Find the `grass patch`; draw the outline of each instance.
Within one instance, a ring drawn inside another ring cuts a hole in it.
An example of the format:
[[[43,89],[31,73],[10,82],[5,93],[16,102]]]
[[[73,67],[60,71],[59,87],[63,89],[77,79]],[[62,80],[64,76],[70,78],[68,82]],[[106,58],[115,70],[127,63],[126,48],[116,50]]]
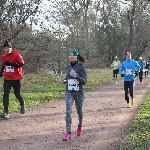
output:
[[[147,96],[146,100],[141,106],[138,112],[138,114],[135,118],[130,124],[127,130],[127,132],[125,136],[119,141],[115,150],[150,150],[150,92]]]
[[[96,70],[89,69],[91,70],[87,70],[88,79],[87,84],[83,87],[85,87],[85,91],[87,91],[94,88],[98,87],[98,86],[112,82],[112,70],[110,69],[94,69]]]
[[[27,74],[29,75],[24,75],[24,79],[20,82],[22,82],[21,93],[26,103],[26,107],[28,108],[37,106],[43,103],[51,102],[59,100],[64,97],[65,87],[65,85],[64,84],[60,84],[59,81],[60,76],[64,77],[64,75],[52,75],[46,74],[48,75],[42,74]],[[83,87],[85,87],[85,91],[87,91],[103,84],[104,84],[108,83],[112,81],[112,70],[110,69],[97,69],[91,70],[87,70],[88,79],[87,84]],[[15,97],[13,93],[13,88],[10,94],[9,112],[17,112],[20,108],[18,100]],[[3,80],[0,80],[0,92],[1,96],[0,105],[0,109],[3,110],[2,98],[3,92]]]

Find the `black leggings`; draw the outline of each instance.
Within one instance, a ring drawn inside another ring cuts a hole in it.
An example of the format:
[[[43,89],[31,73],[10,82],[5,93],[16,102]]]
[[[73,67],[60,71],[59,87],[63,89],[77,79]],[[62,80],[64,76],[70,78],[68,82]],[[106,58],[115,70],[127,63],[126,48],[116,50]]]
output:
[[[139,75],[140,82],[142,82],[143,76],[143,71],[141,71],[140,70]]]
[[[11,88],[12,87],[13,87],[15,96],[19,101],[20,102],[20,106],[24,105],[24,101],[21,95],[20,94],[20,86],[21,88],[20,80],[4,80],[3,88],[4,88],[3,102],[4,110],[8,111],[9,101],[9,95]]]
[[[125,95],[125,99],[127,102],[128,104],[129,102],[129,92],[131,97],[133,100],[133,82],[135,81],[124,81],[124,85]]]
[[[145,77],[149,76],[148,75],[148,71],[145,71]]]

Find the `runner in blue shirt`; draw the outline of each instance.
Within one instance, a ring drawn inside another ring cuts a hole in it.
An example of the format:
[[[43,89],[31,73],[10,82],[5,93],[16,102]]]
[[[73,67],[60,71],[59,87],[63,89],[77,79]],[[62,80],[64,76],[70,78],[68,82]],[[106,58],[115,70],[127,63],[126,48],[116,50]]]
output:
[[[139,76],[141,86],[143,83],[142,81],[143,77],[143,70],[145,67],[145,63],[142,58],[141,56],[139,59],[138,65],[139,64],[140,65],[140,69]]]
[[[138,71],[140,71],[140,67],[138,63],[135,61],[131,59],[131,54],[132,53],[128,52],[126,54],[126,61],[124,61],[121,65],[120,69],[119,70],[119,74],[123,73],[121,72],[124,71],[124,87],[125,95],[125,99],[127,103],[127,108],[130,108],[129,95],[130,92],[131,102],[131,103],[133,106],[135,102],[134,101],[133,96],[134,98],[133,93],[133,85],[135,78],[135,74],[134,74],[137,66]]]

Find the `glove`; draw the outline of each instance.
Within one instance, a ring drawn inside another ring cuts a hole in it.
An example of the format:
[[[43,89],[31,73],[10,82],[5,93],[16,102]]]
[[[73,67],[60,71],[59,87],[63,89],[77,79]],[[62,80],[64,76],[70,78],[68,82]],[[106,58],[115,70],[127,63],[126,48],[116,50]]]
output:
[[[62,77],[59,79],[60,83],[64,84],[62,83],[64,83],[64,79]]]
[[[70,75],[75,78],[76,76],[77,78],[77,76],[76,72],[72,69],[71,70]]]
[[[65,79],[61,77],[60,80],[59,78],[60,83],[64,84],[68,81],[66,80]]]
[[[3,75],[2,71],[1,73],[0,71],[0,77],[4,76]]]

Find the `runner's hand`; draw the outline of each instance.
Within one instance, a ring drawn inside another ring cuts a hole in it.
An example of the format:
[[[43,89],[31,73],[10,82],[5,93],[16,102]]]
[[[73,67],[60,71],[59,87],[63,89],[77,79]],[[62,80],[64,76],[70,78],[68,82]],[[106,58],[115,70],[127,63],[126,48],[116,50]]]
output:
[[[59,79],[60,83],[65,84],[67,81],[63,78],[62,77]]]
[[[59,79],[60,83],[64,84],[62,83],[64,83],[64,79],[62,77]]]

